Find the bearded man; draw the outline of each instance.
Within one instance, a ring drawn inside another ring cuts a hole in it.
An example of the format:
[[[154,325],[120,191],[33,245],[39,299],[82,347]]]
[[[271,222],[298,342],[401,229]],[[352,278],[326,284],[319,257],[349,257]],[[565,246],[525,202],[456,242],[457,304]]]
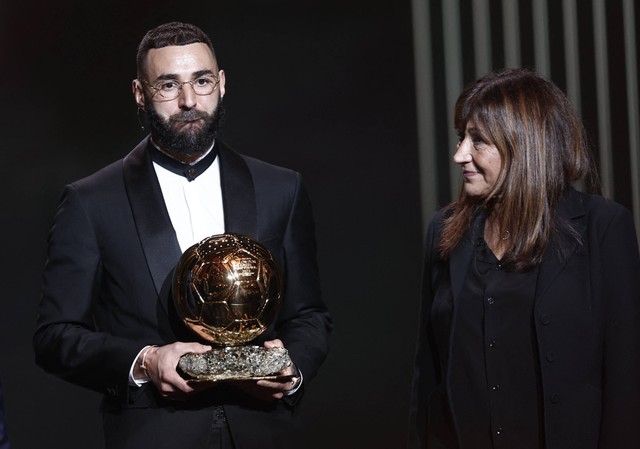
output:
[[[216,138],[224,114],[225,74],[219,67],[210,38],[194,25],[172,22],[149,31],[140,44],[137,57],[137,77],[132,83],[134,98],[151,132],[128,156],[83,179],[66,186],[49,237],[48,256],[34,342],[37,363],[47,371],[73,383],[105,394],[102,407],[105,441],[107,449],[149,448],[271,448],[304,447],[295,409],[308,383],[316,374],[327,353],[332,321],[320,296],[313,220],[309,201],[298,173],[238,154]],[[186,353],[203,353],[210,349],[186,329],[175,316],[171,300],[171,277],[182,252],[203,238],[227,232],[246,234],[269,249],[280,266],[285,280],[283,304],[276,321],[258,340],[266,347],[286,347],[293,362],[284,380],[258,380],[197,388],[183,379],[176,370],[179,358]]]

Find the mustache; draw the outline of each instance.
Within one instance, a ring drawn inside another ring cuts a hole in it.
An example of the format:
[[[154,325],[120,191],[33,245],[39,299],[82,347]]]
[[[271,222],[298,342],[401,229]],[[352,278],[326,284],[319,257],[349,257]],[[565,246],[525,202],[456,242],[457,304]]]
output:
[[[197,120],[204,120],[208,119],[209,115],[205,112],[193,109],[189,110],[180,112],[169,117],[169,123],[172,124],[180,123],[189,122]]]

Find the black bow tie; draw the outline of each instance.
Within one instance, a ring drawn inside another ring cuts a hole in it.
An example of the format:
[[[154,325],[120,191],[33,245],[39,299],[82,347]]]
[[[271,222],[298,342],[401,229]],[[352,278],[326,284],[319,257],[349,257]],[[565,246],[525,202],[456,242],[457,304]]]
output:
[[[174,173],[185,177],[190,182],[194,180],[208,169],[214,161],[217,155],[217,150],[215,145],[204,158],[193,164],[185,164],[165,154],[153,146],[151,146],[150,152],[151,160],[164,168]]]

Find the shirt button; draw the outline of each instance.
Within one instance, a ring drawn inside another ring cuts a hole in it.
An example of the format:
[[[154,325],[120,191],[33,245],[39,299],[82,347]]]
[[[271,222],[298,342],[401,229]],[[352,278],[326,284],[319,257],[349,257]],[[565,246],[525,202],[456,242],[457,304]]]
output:
[[[554,404],[555,404],[559,403],[560,399],[559,395],[557,393],[553,393],[550,398],[551,402]]]
[[[488,304],[490,305],[494,304],[494,298],[490,297],[487,300]]]
[[[544,315],[541,315],[540,319],[543,325],[549,325],[551,321],[550,316],[546,314],[542,314]]]
[[[498,436],[502,435],[503,431],[503,428],[502,427],[498,427],[495,432],[497,436]]]
[[[498,265],[497,263],[496,270],[500,270],[502,268],[502,264],[499,263]]]
[[[494,384],[496,385],[491,386],[491,389],[494,391],[498,391],[500,389],[500,385],[498,384]]]
[[[496,341],[495,340],[491,340],[489,343],[489,347],[493,347],[491,348],[495,347],[496,343]]]
[[[555,355],[554,353],[550,351],[546,354],[546,358],[548,362],[554,362],[556,360]]]

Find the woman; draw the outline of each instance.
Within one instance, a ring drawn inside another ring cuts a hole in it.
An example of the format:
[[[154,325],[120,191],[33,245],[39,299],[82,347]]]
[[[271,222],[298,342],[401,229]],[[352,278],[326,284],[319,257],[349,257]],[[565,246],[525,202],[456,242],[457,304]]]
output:
[[[575,190],[571,184],[582,179],[594,179],[583,128],[565,95],[555,85],[529,70],[515,69],[487,75],[464,89],[455,106],[455,125],[460,137],[453,160],[461,167],[464,183],[459,199],[437,213],[430,224],[426,243],[421,324],[414,377],[411,413],[411,444],[412,448],[481,449],[487,448],[606,449],[640,448],[640,261],[634,225],[629,211],[609,200]]]

